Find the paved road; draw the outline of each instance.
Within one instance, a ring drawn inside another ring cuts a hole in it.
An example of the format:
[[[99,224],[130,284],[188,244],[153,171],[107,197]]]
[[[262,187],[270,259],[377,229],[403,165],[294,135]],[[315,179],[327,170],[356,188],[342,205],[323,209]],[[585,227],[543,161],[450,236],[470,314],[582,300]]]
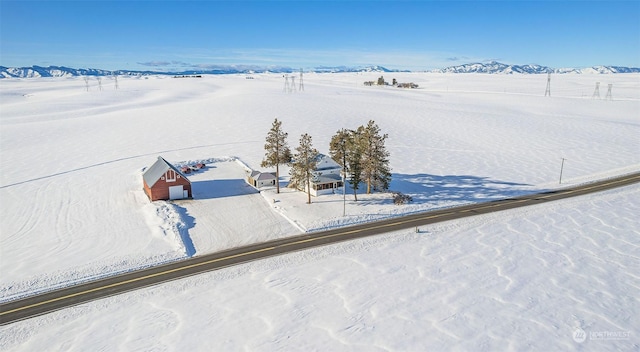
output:
[[[107,278],[45,293],[6,303],[0,305],[0,326],[85,302],[197,274],[268,257],[334,243],[445,221],[543,203],[610,189],[640,182],[640,172],[624,176],[570,188],[483,203],[469,205],[416,214],[326,231],[306,234],[228,250]]]

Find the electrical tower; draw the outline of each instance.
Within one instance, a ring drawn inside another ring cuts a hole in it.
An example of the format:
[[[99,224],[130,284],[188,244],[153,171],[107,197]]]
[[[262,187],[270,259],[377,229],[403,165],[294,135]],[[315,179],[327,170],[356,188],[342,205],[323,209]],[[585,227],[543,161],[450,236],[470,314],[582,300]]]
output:
[[[299,86],[299,91],[304,91],[303,74],[303,70],[301,67],[300,71]]]
[[[545,97],[547,96],[551,96],[550,86],[551,74],[549,71],[547,79],[547,84],[545,93]]]
[[[290,90],[289,83],[289,79],[288,74],[286,74],[284,75],[285,81],[285,83],[283,91],[285,92],[289,92]]]
[[[101,77],[97,76],[99,77],[96,77],[96,78],[98,82],[99,90],[102,91]]]
[[[115,89],[118,90],[119,88],[118,79],[118,75],[116,75],[118,74],[114,75],[115,83]]]
[[[605,98],[605,100],[612,100],[612,84],[608,84],[608,88]]]
[[[592,98],[596,98],[596,96],[599,100],[600,98],[600,94],[599,90],[600,82],[596,82],[596,86],[594,92],[592,96]]]
[[[296,91],[295,80],[295,76],[291,76],[291,85],[289,93],[290,92],[294,92]]]

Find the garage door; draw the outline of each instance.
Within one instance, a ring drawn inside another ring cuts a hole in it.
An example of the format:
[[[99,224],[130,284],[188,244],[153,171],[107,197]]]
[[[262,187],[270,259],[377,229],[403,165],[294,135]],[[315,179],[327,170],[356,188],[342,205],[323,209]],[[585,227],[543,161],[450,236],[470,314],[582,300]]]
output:
[[[186,197],[184,197],[183,186],[181,185],[177,186],[173,186],[169,187],[169,198],[172,199],[182,199]]]

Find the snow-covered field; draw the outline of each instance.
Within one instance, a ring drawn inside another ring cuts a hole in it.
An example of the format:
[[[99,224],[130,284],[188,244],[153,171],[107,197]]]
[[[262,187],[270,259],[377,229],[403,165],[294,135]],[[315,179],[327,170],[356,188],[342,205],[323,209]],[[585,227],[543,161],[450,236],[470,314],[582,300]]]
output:
[[[200,78],[120,77],[118,91],[106,77],[100,91],[95,81],[87,93],[82,78],[0,80],[0,209],[3,215],[0,230],[0,296],[5,300],[52,287],[266,239],[405,213],[487,200],[558,187],[561,158],[565,158],[562,184],[573,184],[640,170],[640,75],[553,75],[551,97],[544,97],[546,75],[470,75],[414,73],[385,74],[385,79],[419,83],[420,90],[362,86],[364,81],[376,80],[380,73],[363,74],[305,74],[303,92],[283,93],[284,79],[276,74],[210,76]],[[204,348],[273,350],[277,348],[394,350],[461,349],[638,349],[639,339],[639,228],[634,215],[640,210],[640,188],[632,187],[545,206],[432,226],[418,234],[406,232],[293,254],[224,270],[88,304],[0,328],[0,346],[4,349],[163,349]],[[241,182],[245,165],[257,169],[263,156],[264,138],[275,116],[282,121],[294,148],[301,133],[311,133],[315,147],[326,154],[331,136],[340,128],[355,128],[372,119],[387,133],[393,176],[391,188],[414,196],[413,205],[394,207],[387,195],[360,196],[357,204],[347,195],[346,217],[342,217],[342,195],[320,196],[307,206],[305,195],[291,190],[256,192]],[[141,172],[160,155],[173,163],[211,159],[210,167],[191,176],[195,200],[150,203],[142,191]],[[597,334],[578,345],[571,336],[577,327],[589,332],[627,332],[627,338],[596,340]],[[613,84],[613,101],[604,99],[608,82]],[[596,82],[601,82],[600,99],[591,99]]]

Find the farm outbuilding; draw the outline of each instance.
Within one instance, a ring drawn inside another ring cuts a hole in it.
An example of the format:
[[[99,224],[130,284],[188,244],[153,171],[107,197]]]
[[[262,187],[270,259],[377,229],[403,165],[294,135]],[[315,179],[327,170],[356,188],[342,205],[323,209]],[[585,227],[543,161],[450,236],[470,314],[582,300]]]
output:
[[[247,182],[252,186],[258,189],[263,187],[270,186],[275,186],[277,181],[275,173],[267,172],[252,171],[247,177]]]
[[[159,156],[155,163],[146,170],[143,174],[143,178],[144,190],[151,201],[160,200],[167,200],[192,198],[192,192],[191,183],[185,175],[174,166]]]

